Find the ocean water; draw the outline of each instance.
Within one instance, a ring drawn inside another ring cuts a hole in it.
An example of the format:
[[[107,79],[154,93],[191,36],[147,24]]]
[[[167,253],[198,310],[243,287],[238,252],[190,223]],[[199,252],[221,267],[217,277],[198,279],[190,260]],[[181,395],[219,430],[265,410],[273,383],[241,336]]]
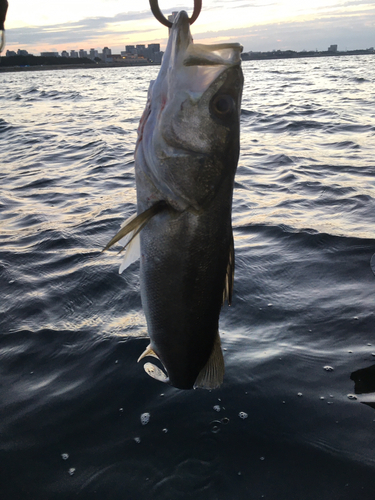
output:
[[[375,280],[370,263],[375,250],[375,56],[361,56],[244,62],[245,83],[241,119],[241,152],[235,186],[233,209],[236,267],[233,305],[223,307],[220,325],[226,365],[225,383],[216,391],[180,391],[149,378],[136,360],[148,343],[139,290],[139,263],[118,275],[120,259],[116,252],[100,253],[125,218],[135,212],[134,151],[138,122],[145,104],[148,81],[156,76],[158,67],[48,71],[0,74],[0,496],[2,500],[145,499],[243,500],[264,498],[279,500],[374,500],[375,491]]]

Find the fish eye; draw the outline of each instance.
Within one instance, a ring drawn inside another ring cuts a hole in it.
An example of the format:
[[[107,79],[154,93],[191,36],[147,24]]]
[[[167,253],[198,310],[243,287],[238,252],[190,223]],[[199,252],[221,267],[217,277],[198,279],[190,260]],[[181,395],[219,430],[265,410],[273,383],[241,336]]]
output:
[[[231,95],[224,94],[215,96],[213,100],[211,105],[213,113],[220,118],[224,118],[230,116],[234,110],[235,106],[234,100]]]

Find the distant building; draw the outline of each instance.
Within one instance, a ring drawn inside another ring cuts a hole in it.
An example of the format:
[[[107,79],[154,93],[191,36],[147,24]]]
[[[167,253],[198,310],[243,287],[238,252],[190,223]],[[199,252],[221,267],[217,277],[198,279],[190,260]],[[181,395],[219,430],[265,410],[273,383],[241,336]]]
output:
[[[93,60],[98,57],[98,51],[92,48],[91,48],[89,53],[89,57],[92,61]]]
[[[155,52],[151,55],[150,60],[152,62],[157,63],[161,63],[164,52],[160,51],[159,52]]]
[[[65,50],[61,52],[61,56],[67,58],[69,58],[69,53]]]
[[[26,56],[28,55],[28,51],[26,50],[18,49],[17,54],[19,56]]]
[[[112,59],[111,55],[112,55],[111,51],[112,50],[107,47],[104,47],[103,50],[101,57],[102,61],[105,62],[112,62]]]
[[[15,51],[7,50],[6,53],[6,57],[12,57],[17,55]]]
[[[148,44],[148,50],[149,48],[152,52],[156,53],[154,52],[160,52],[160,44],[158,43],[151,43],[153,44]]]
[[[337,52],[338,47],[337,43],[336,45],[330,45],[328,48],[328,52]]]
[[[78,52],[74,50],[71,50],[70,53],[70,57],[73,58],[78,58]]]
[[[42,52],[39,54],[43,57],[59,57],[59,56],[58,52]]]
[[[112,62],[121,62],[126,58],[120,54],[113,54],[112,56],[111,54]]]
[[[87,58],[88,54],[86,53],[88,52],[82,49],[80,49],[79,52],[79,57],[82,58]]]
[[[133,45],[129,45],[125,46],[125,52],[129,54],[133,54],[133,55],[137,54],[137,51],[135,46]]]

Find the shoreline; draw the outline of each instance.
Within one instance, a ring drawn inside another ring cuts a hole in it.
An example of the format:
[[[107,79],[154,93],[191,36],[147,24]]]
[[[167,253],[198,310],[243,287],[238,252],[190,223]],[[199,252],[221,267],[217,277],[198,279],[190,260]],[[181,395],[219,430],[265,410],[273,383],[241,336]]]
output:
[[[140,62],[135,63],[94,63],[90,64],[86,63],[82,64],[64,64],[48,65],[18,66],[2,66],[0,62],[0,73],[18,72],[31,71],[40,71],[72,69],[88,69],[111,68],[128,67],[151,66],[160,66],[160,63]]]
[[[375,50],[368,50],[358,49],[356,50],[348,51],[344,52],[340,51],[334,52],[297,52],[291,51],[269,52],[266,53],[262,52],[243,53],[241,57],[242,57],[242,61],[272,60],[283,59],[311,58],[332,57],[352,56],[357,55],[375,55]]]
[[[160,66],[162,63],[145,62],[125,62],[101,63],[65,64],[53,64],[26,66],[2,66],[0,60],[0,73],[20,72],[29,71],[38,71],[83,69],[115,68],[149,66]],[[360,55],[374,55],[375,51],[358,50],[343,52],[308,52],[304,53],[291,51],[278,53],[276,52],[242,53],[242,62],[251,61],[288,59],[309,58],[334,57],[338,57]]]

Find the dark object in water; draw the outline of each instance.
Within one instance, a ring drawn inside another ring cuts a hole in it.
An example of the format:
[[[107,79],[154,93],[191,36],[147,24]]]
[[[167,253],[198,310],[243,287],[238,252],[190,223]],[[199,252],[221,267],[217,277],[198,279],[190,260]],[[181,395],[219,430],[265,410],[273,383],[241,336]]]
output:
[[[360,394],[375,393],[375,364],[366,368],[360,369],[354,372],[352,372],[350,377],[355,383],[355,394]]]
[[[374,254],[371,259],[370,264],[372,271],[374,274],[375,276],[375,254]]]

